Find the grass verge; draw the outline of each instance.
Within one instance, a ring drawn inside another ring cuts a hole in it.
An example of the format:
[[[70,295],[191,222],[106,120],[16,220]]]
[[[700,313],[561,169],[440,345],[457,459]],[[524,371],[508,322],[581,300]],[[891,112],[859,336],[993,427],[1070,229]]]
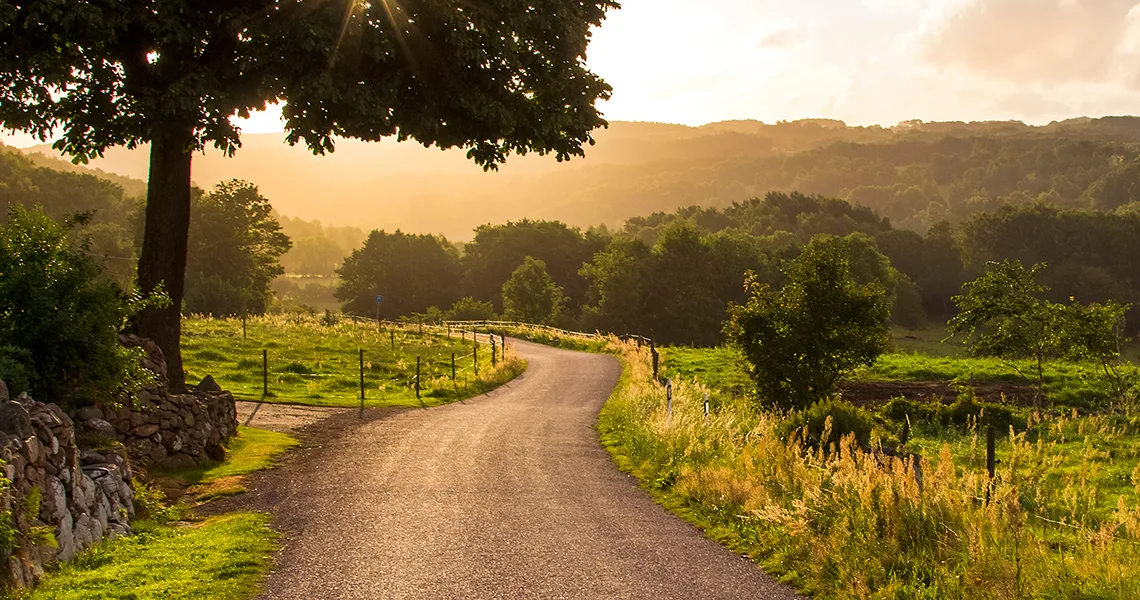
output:
[[[673,414],[667,414],[663,387],[650,381],[648,358],[627,345],[623,352],[626,373],[599,417],[599,436],[620,467],[638,478],[659,501],[737,552],[751,556],[780,579],[820,598],[993,598],[1140,598],[1140,505],[1137,500],[1140,420],[1118,416],[1035,415],[1024,430],[1000,441],[1001,463],[991,483],[977,464],[984,451],[975,428],[940,436],[933,429],[919,446],[923,450],[921,486],[908,462],[868,454],[850,442],[815,452],[777,435],[782,416],[759,410],[744,397],[722,390],[712,390],[720,399],[707,422],[703,412],[704,385],[680,376],[674,381]],[[666,354],[665,373],[675,368],[672,351]],[[693,371],[701,361],[691,360],[678,371]]]
[[[277,456],[300,443],[294,438],[286,434],[239,425],[237,435],[228,442],[226,459],[222,462],[208,461],[185,469],[173,470],[155,470],[149,474],[151,481],[161,489],[168,498],[176,499],[184,491],[189,498],[198,503],[220,497],[238,494],[245,491],[241,476],[272,467]]]
[[[28,600],[201,600],[242,600],[253,597],[259,590],[260,582],[269,569],[270,557],[276,546],[277,535],[268,527],[268,515],[249,513],[234,513],[178,527],[146,522],[135,523],[135,535],[99,544],[47,576],[38,588],[22,598]]]

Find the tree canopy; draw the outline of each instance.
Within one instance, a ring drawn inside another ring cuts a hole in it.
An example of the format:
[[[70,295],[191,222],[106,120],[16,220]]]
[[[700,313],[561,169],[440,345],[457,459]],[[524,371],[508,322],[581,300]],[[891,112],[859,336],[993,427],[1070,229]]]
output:
[[[750,293],[747,303],[731,305],[725,329],[730,340],[747,359],[761,399],[787,409],[803,409],[833,394],[844,376],[856,367],[871,365],[889,346],[887,321],[890,305],[888,295],[878,281],[862,285],[853,280],[849,259],[841,238],[814,239],[786,270],[787,283],[778,291],[765,284],[749,281]]]
[[[550,276],[543,261],[527,256],[502,286],[502,293],[505,316],[509,319],[523,322],[549,325],[556,321],[565,301],[563,290]]]
[[[338,271],[341,281],[334,294],[342,302],[345,311],[354,314],[392,319],[414,313],[423,313],[430,307],[446,307],[459,299],[460,290],[455,284],[461,277],[458,252],[444,238],[428,235],[412,235],[397,231],[393,233],[375,231],[370,234],[363,247],[352,253]],[[383,302],[377,305],[376,296],[383,296]]]
[[[284,272],[279,259],[292,245],[272,213],[272,207],[253,184],[237,180],[217,184],[214,190],[206,194],[196,193],[192,207],[193,218],[190,231],[187,276],[186,309],[190,312],[220,316],[264,313],[268,306],[269,286],[273,279]]]

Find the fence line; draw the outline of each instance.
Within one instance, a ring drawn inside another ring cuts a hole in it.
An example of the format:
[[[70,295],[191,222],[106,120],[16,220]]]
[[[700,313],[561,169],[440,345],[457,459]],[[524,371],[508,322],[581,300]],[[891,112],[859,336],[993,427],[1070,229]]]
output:
[[[493,334],[470,331],[471,340],[460,341],[454,333],[466,337],[467,331],[439,325],[384,321],[344,314],[351,323],[352,337],[368,330],[367,324],[378,324],[394,334],[390,352],[388,336],[381,332],[374,344],[342,352],[339,348],[311,349],[274,346],[239,350],[238,369],[222,373],[214,372],[239,398],[273,398],[304,401],[345,401],[391,393],[392,386],[407,393],[419,392],[427,393],[432,389],[465,389],[477,384],[483,367],[490,375],[495,367],[477,351],[479,346],[491,345]],[[420,362],[419,376],[408,366],[395,367],[401,361]],[[495,344],[496,360],[500,355],[505,359],[506,347]],[[202,370],[214,370],[218,365],[202,365]],[[437,350],[452,347],[439,357]],[[247,359],[240,356],[247,350],[251,353]],[[475,360],[482,360],[485,365],[477,365]],[[423,353],[414,347],[423,345]],[[390,391],[380,391],[387,386]]]

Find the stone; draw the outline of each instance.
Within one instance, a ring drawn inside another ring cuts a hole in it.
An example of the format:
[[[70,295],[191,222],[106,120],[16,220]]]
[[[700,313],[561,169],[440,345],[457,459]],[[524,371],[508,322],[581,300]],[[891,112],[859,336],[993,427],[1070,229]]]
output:
[[[165,468],[174,469],[183,469],[192,467],[196,464],[193,458],[187,454],[180,452],[175,452],[166,457],[160,464]]]
[[[135,428],[132,432],[132,434],[138,437],[145,438],[152,436],[160,430],[160,426],[155,424],[147,424],[145,425],[141,425]]]
[[[65,509],[56,524],[56,539],[59,546],[59,560],[66,562],[72,560],[77,553],[73,529],[74,529],[74,523],[72,514]]]
[[[75,414],[77,420],[86,422],[95,419],[103,419],[104,415],[102,410],[95,406],[87,406],[79,409]]]
[[[85,421],[85,426],[101,435],[113,439],[116,435],[116,429],[111,423],[101,418],[94,418]]]
[[[48,520],[57,521],[61,519],[64,513],[68,513],[66,493],[64,484],[59,478],[52,476],[45,477],[45,482],[42,492],[41,517]]]
[[[101,464],[109,462],[108,461],[105,455],[89,450],[83,450],[80,454],[80,462],[84,465]]]
[[[196,387],[196,391],[203,392],[219,392],[223,391],[221,387],[214,379],[211,375],[207,375]]]
[[[137,412],[133,412],[130,416],[130,422],[132,426],[137,427],[142,425],[146,422],[146,418],[141,413]]]
[[[39,438],[35,436],[29,436],[24,443],[24,447],[26,454],[29,463],[34,464],[39,463],[43,455],[43,445]]]
[[[33,434],[32,426],[30,416],[26,408],[17,402],[11,401],[0,402],[0,431],[7,434],[16,436],[21,439],[25,439]]]
[[[8,402],[10,398],[9,397],[9,392],[7,386],[3,380],[0,380],[0,402]]]
[[[92,509],[95,506],[97,486],[91,478],[84,473],[80,479],[80,493],[82,502],[81,506],[88,510]]]
[[[51,411],[45,408],[34,412],[30,416],[32,423],[39,428],[50,430],[59,427],[63,425],[63,420]]]

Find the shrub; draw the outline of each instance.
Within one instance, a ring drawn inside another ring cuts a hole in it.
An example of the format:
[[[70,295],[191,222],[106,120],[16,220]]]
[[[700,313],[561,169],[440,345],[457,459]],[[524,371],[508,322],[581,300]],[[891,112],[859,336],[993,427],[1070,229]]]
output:
[[[120,391],[133,391],[154,376],[137,364],[142,350],[122,348],[117,337],[127,318],[144,308],[166,301],[165,296],[155,296],[146,300],[139,297],[127,297],[114,282],[102,276],[99,264],[90,254],[85,243],[76,243],[70,235],[75,225],[87,222],[83,216],[64,224],[54,221],[42,211],[12,207],[8,224],[0,226],[0,348],[0,368],[18,381],[21,376],[26,380],[24,391],[67,405],[83,404],[95,398],[111,403]]]
[[[871,365],[887,348],[889,341],[888,319],[890,300],[882,286],[876,281],[862,286],[853,280],[851,266],[844,252],[843,239],[818,235],[784,272],[789,282],[778,292],[758,282],[751,273],[746,284],[751,295],[745,305],[730,304],[725,331],[729,339],[747,359],[761,399],[784,408],[801,409],[833,395],[844,377],[857,367]]]
[[[966,390],[952,403],[947,405],[937,401],[917,402],[902,397],[893,399],[879,410],[879,414],[888,419],[900,424],[909,420],[913,424],[927,424],[964,429],[975,423],[983,427],[992,425],[999,435],[1008,433],[1010,427],[1024,427],[1026,421],[1009,406],[980,400],[970,391]]]
[[[447,320],[458,321],[488,321],[497,319],[493,303],[476,300],[471,297],[464,297],[456,302],[446,314]]]
[[[857,444],[864,447],[869,444],[874,422],[872,415],[867,411],[837,397],[818,402],[807,408],[793,413],[783,421],[777,431],[784,439],[801,434],[805,445],[817,449],[821,447],[835,447],[845,435],[854,434]]]

